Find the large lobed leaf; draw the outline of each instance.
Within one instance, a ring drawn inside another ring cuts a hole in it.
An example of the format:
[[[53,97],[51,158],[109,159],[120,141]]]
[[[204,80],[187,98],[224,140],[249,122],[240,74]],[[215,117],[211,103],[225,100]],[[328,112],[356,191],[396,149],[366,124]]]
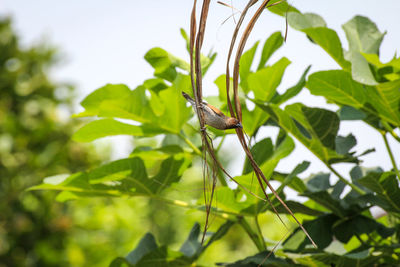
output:
[[[272,119],[287,132],[290,133],[314,153],[318,158],[327,163],[348,162],[356,161],[358,160],[347,155],[341,155],[336,152],[335,149],[336,136],[339,128],[339,120],[336,114],[330,111],[318,108],[310,108],[299,103],[286,106],[285,110],[280,109],[278,106],[271,104],[267,106],[259,103],[257,105],[269,113]]]
[[[131,91],[126,85],[114,85],[110,84],[98,89],[85,98],[81,104],[86,110],[77,116],[97,116],[99,117],[129,119],[142,124],[140,125],[132,125],[109,119],[91,122],[79,130],[75,135],[75,139],[81,141],[91,141],[97,138],[113,135],[127,134],[137,136],[152,136],[166,132],[178,134],[182,128],[183,124],[190,118],[190,109],[186,107],[186,103],[181,94],[181,90],[189,91],[190,85],[190,80],[188,76],[179,74],[174,81],[172,86],[165,88],[163,83],[153,83],[156,81],[146,81],[144,86],[140,86]],[[145,94],[150,93],[151,98]]]
[[[349,73],[341,70],[333,70],[329,71],[323,71],[315,73],[310,76],[306,86],[312,94],[322,96],[331,101],[341,106],[344,105],[353,107],[356,109],[364,111],[374,116],[376,116],[396,126],[400,126],[400,79],[397,80],[379,84],[375,86],[369,86],[363,85],[353,80]]]
[[[383,173],[375,172],[370,172],[365,176],[356,181],[366,187],[375,193],[379,201],[372,204],[376,204],[389,211],[394,212],[398,214],[400,213],[400,190],[399,186],[398,181],[395,174],[391,172],[381,172]]]
[[[142,158],[136,157],[128,158],[114,161],[91,170],[70,175],[51,177],[44,179],[43,183],[39,185],[31,187],[30,190],[50,190],[67,191],[79,196],[100,196],[142,195],[153,196],[159,194],[173,183],[179,181],[184,170],[189,166],[190,162],[187,158],[178,155],[169,157],[162,162],[159,172],[154,177],[149,177]]]

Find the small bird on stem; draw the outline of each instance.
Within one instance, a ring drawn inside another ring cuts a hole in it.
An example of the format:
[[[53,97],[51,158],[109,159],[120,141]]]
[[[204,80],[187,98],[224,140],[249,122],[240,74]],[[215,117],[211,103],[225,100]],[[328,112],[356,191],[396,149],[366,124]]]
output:
[[[203,101],[201,107],[204,113],[204,117],[205,123],[206,124],[215,128],[218,129],[222,130],[238,128],[243,128],[242,125],[238,119],[232,117],[228,117],[223,114],[220,110],[213,106]],[[182,92],[182,94],[189,103],[195,108],[196,104],[195,100],[189,96],[189,95],[184,92]]]

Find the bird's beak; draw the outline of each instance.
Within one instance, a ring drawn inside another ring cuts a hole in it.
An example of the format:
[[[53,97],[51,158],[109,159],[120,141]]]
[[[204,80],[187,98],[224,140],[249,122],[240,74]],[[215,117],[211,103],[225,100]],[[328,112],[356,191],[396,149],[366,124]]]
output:
[[[237,125],[236,123],[236,127],[239,128],[243,128],[242,124],[239,122]]]

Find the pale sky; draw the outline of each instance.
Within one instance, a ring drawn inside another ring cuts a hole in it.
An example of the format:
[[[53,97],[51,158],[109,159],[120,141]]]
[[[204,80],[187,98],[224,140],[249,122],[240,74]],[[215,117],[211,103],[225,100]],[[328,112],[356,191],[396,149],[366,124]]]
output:
[[[30,44],[44,38],[59,48],[63,58],[63,63],[51,74],[56,80],[73,82],[77,87],[80,101],[86,95],[107,83],[123,83],[133,88],[152,76],[152,69],[143,58],[146,51],[155,46],[160,46],[175,55],[187,60],[188,56],[185,49],[185,44],[179,33],[179,28],[188,29],[192,1],[184,0],[167,0],[140,1],[72,0],[68,1],[40,0],[3,0],[0,6],[0,16],[11,15],[14,20],[14,25],[24,44]],[[295,0],[290,2],[301,11],[316,13],[322,16],[330,27],[337,31],[345,49],[347,45],[341,26],[355,15],[367,16],[376,23],[381,32],[387,32],[381,47],[381,58],[384,62],[389,60],[400,47],[399,14],[400,0],[377,1],[373,0],[332,1],[322,0]],[[292,61],[285,74],[280,90],[290,87],[297,81],[306,66],[312,65],[311,73],[316,71],[339,68],[335,62],[322,50],[309,42],[303,34],[289,28],[287,43],[270,59],[272,63],[284,55]],[[205,78],[205,95],[216,95],[217,89],[212,83],[225,69],[226,52],[234,25],[233,18],[222,24],[232,13],[231,9],[212,1],[206,33],[204,48],[205,53],[211,48],[218,53],[217,60]],[[359,153],[371,147],[375,147],[377,152],[365,156],[363,166],[371,167],[381,165],[386,171],[392,167],[380,135],[360,122],[346,122],[341,124],[340,135],[347,135],[350,131],[356,136],[358,143],[356,149]],[[279,30],[284,32],[285,24],[283,19],[266,11],[257,23],[247,43],[249,48],[256,40],[264,40],[272,33]],[[300,144],[296,142],[296,151],[278,165],[278,170],[289,172],[304,159],[312,161],[312,165],[302,176],[319,171],[328,171],[325,166]],[[330,108],[322,98],[311,96],[306,89],[293,102],[301,101],[313,106]],[[119,145],[115,157],[126,157],[130,151],[129,146]],[[398,163],[400,162],[400,146],[389,137],[392,148]],[[349,164],[334,165],[344,176],[348,177]],[[266,128],[261,136],[276,136],[276,131]],[[233,0],[233,5],[239,9],[246,1]],[[233,144],[237,145],[236,139],[232,139]],[[233,174],[239,170],[232,169]],[[127,140],[125,137],[116,140]]]

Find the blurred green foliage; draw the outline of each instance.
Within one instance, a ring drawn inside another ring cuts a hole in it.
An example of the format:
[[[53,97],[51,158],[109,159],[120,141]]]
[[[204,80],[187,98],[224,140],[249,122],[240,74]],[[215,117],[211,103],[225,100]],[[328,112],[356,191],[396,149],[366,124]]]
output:
[[[51,81],[48,73],[57,61],[56,50],[42,43],[28,48],[22,48],[12,27],[10,18],[0,18],[0,187],[0,266],[68,266],[66,252],[67,238],[73,224],[71,216],[67,212],[67,205],[55,202],[53,192],[24,192],[25,189],[39,182],[43,177],[60,173],[68,173],[87,168],[100,162],[100,157],[88,146],[73,142],[69,139],[77,124],[68,120],[72,110],[72,100],[74,96],[74,88],[70,85]]]

